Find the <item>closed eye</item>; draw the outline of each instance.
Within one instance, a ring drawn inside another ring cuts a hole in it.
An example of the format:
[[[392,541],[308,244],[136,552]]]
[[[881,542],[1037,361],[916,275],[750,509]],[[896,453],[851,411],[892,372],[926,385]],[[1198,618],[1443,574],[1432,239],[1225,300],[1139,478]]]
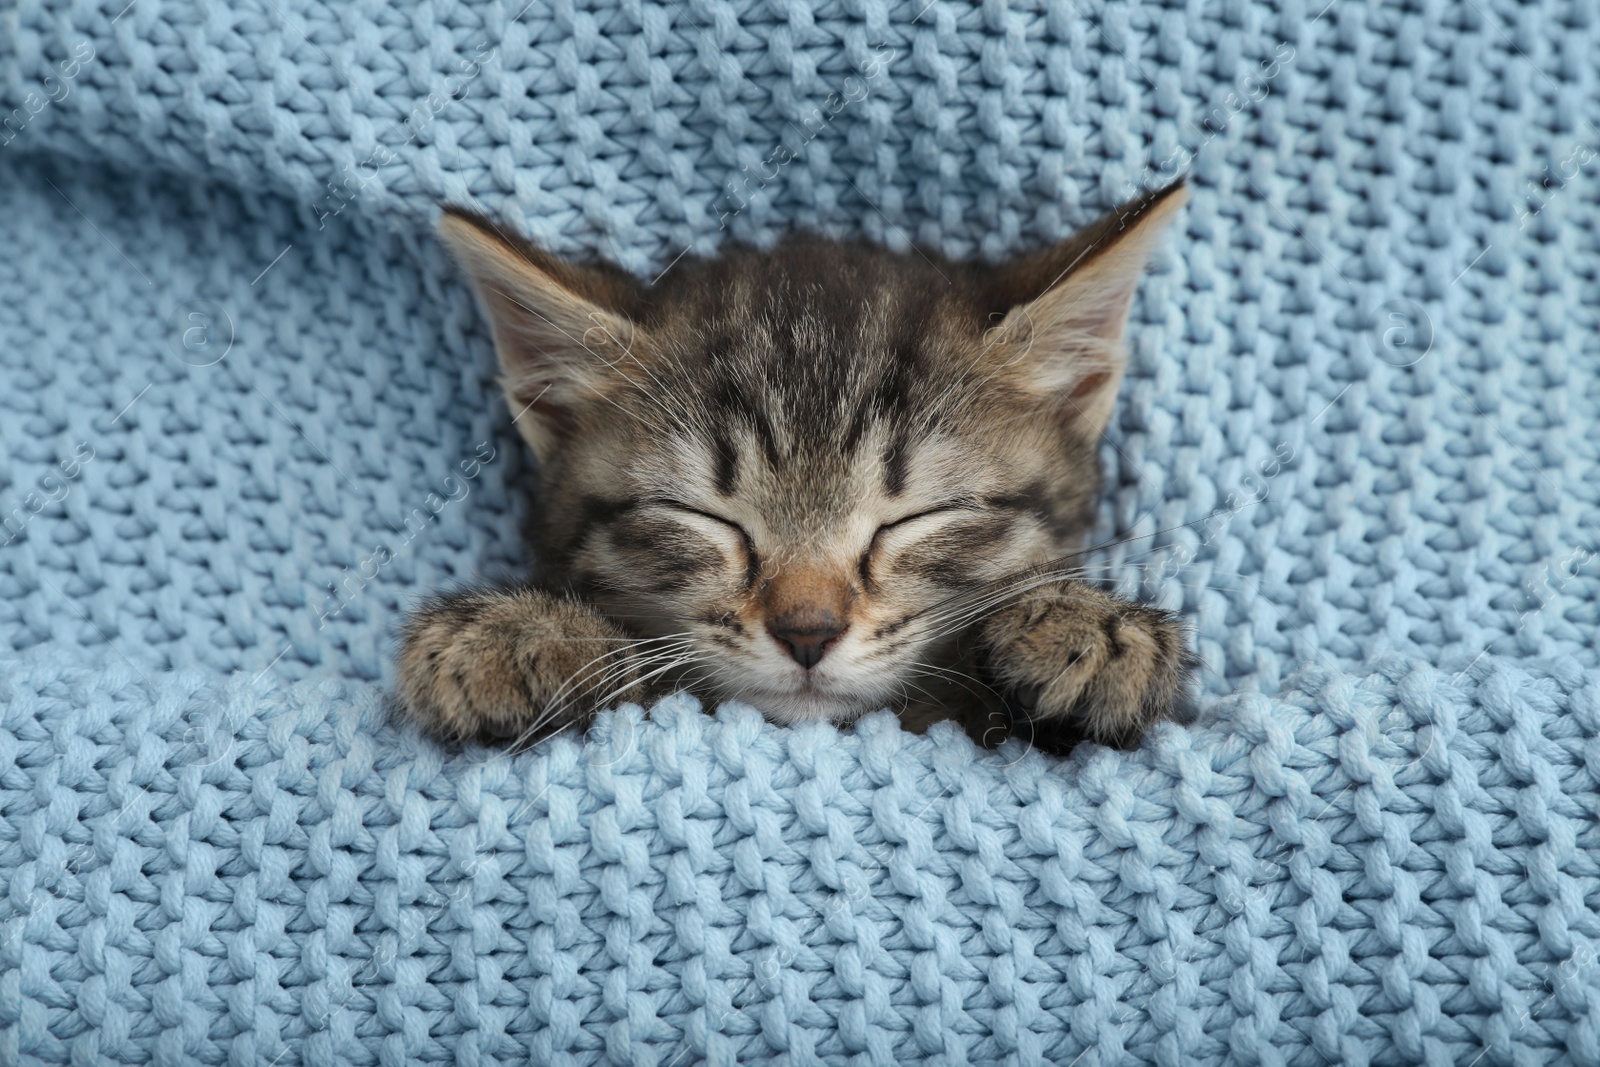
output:
[[[674,500],[666,499],[651,502],[662,508],[695,516],[718,524],[736,533],[740,539],[746,559],[746,587],[753,585],[760,571],[760,560],[756,551],[753,539],[747,530],[740,524],[723,516]]]
[[[859,565],[859,573],[864,584],[871,583],[871,564],[884,536],[921,520],[957,512],[967,512],[981,510],[976,504],[964,502],[943,505],[907,515],[878,527],[861,558]]]
[[[878,527],[877,535],[921,519],[949,512],[978,510],[974,505],[966,503],[957,503],[938,506],[908,515]]]

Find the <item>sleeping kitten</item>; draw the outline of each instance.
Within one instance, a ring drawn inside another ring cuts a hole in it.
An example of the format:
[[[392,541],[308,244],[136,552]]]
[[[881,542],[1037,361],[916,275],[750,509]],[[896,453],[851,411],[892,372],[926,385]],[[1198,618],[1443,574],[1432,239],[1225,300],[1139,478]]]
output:
[[[533,738],[587,722],[596,708],[678,687],[750,703],[778,723],[850,719],[887,705],[915,729],[954,716],[981,742],[995,744],[1019,718],[1036,734],[1128,745],[1177,706],[1192,659],[1175,616],[1114,597],[1082,581],[1075,555],[1101,487],[1096,451],[1124,371],[1126,317],[1150,251],[1187,196],[1180,184],[1136,199],[1061,244],[996,268],[807,237],[676,265],[652,288],[610,267],[567,264],[466,212],[446,211],[439,232],[470,278],[490,322],[514,423],[539,460],[538,579],[524,587],[453,592],[425,604],[404,623],[398,675],[401,705],[427,728],[454,739]]]

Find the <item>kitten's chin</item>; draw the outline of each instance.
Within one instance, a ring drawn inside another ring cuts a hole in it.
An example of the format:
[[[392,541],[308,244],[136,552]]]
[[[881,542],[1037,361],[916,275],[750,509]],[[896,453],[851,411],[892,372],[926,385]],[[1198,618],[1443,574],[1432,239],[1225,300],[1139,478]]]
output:
[[[850,722],[868,712],[884,706],[883,702],[852,700],[813,691],[794,692],[785,694],[767,691],[728,689],[725,696],[748,704],[760,711],[769,721],[779,725],[792,725],[805,722],[826,721],[837,723]]]

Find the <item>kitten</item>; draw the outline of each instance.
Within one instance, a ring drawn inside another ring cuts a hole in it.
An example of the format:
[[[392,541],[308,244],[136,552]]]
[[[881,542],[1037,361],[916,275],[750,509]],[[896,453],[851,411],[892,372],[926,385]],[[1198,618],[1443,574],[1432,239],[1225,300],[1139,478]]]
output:
[[[1171,614],[1120,599],[1084,582],[1075,557],[1102,485],[1096,452],[1124,371],[1126,318],[1149,253],[1187,197],[1181,183],[1135,199],[1061,244],[995,267],[798,235],[767,252],[744,248],[677,264],[651,288],[608,266],[574,266],[506,234],[486,219],[447,209],[439,228],[488,315],[513,421],[539,460],[538,578],[524,587],[453,592],[426,603],[404,623],[398,673],[401,706],[433,732],[457,739],[532,738],[587,721],[597,708],[683,686],[711,697],[744,700],[778,723],[849,719],[888,705],[913,729],[954,716],[981,742],[997,743],[1019,718],[1036,734],[1127,745],[1177,707],[1191,663],[1182,624]]]

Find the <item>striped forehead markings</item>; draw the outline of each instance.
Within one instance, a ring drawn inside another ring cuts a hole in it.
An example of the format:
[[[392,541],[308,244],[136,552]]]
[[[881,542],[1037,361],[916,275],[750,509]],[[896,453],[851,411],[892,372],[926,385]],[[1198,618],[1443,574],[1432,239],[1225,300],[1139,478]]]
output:
[[[726,497],[732,494],[736,483],[738,458],[733,443],[726,433],[718,430],[713,441],[713,451],[715,463],[715,487],[719,495]]]

